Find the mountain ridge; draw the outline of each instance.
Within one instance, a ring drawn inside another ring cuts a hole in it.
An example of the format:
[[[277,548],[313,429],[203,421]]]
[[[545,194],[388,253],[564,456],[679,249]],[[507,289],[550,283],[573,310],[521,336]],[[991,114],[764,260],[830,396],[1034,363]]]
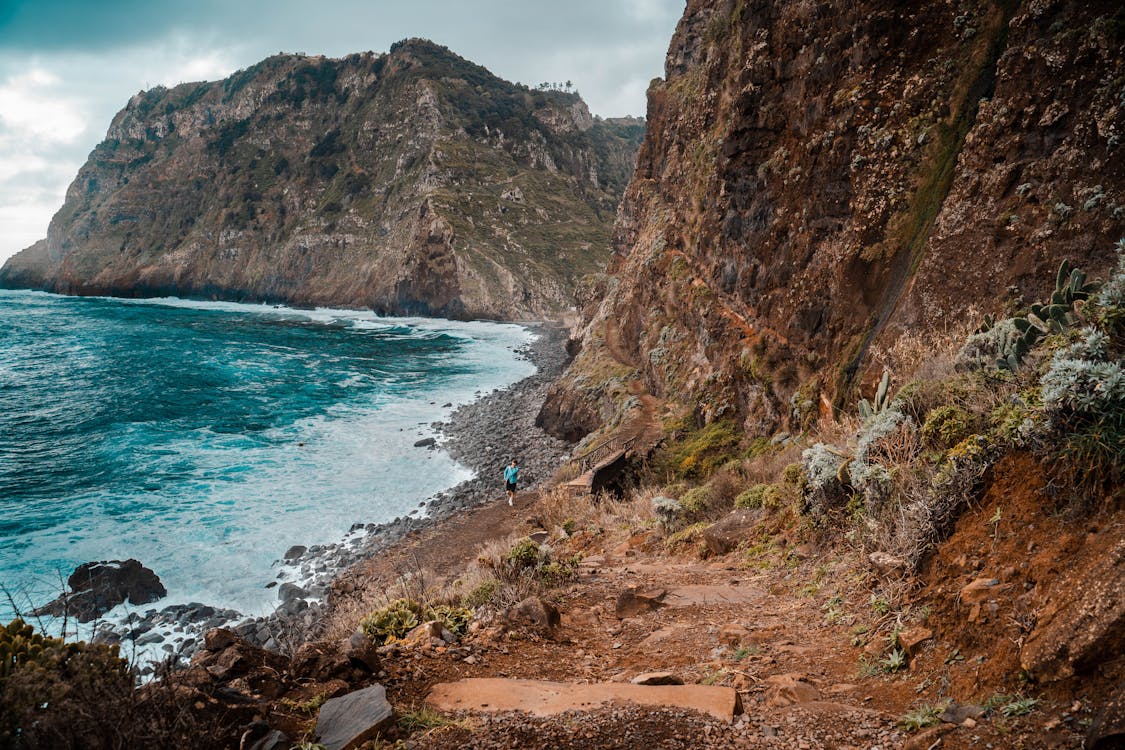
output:
[[[115,119],[76,177],[45,238],[11,259],[0,273],[0,284],[77,294],[141,295],[168,294],[312,305],[370,307],[384,313],[515,319],[558,317],[569,307],[576,282],[603,267],[617,200],[629,178],[644,121],[631,118],[595,119],[577,94],[515,86],[428,40],[406,39],[385,54],[363,53],[338,59],[278,54],[218,82],[189,83],[137,93]]]

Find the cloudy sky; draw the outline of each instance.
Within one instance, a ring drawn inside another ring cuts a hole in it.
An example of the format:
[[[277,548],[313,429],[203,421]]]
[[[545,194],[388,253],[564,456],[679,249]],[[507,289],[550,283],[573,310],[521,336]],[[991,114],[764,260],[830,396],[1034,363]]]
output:
[[[428,37],[507,79],[530,83],[572,80],[595,115],[644,115],[647,82],[663,73],[663,58],[673,30],[683,10],[683,0],[265,0],[0,0],[0,261],[44,236],[51,216],[61,205],[67,186],[94,145],[102,139],[112,117],[136,91],[154,86],[221,78],[279,51],[336,56],[368,50],[385,51],[394,41],[411,36]]]

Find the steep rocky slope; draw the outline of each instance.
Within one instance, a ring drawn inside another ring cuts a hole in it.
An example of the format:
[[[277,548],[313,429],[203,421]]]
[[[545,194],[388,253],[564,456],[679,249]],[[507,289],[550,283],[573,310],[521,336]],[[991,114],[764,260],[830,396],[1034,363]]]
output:
[[[649,87],[648,129],[616,228],[610,279],[589,295],[578,360],[543,411],[543,423],[562,435],[580,437],[634,403],[621,382],[638,370],[650,392],[693,406],[700,422],[738,416],[749,435],[768,435],[852,399],[855,388],[878,377],[869,355],[873,344],[885,348],[903,332],[931,333],[976,312],[1000,312],[1043,297],[1062,258],[1098,275],[1111,266],[1114,242],[1125,233],[1125,106],[1122,10],[1114,2],[771,2],[690,0],[668,51],[665,77]]]
[[[158,88],[136,95],[116,118],[68,190],[66,201],[51,223],[48,236],[11,260],[0,274],[3,285],[37,287],[66,293],[132,295],[173,294],[375,308],[385,312],[516,319],[554,315],[571,305],[576,280],[605,266],[616,204],[630,176],[644,121],[594,119],[576,93],[533,90],[506,82],[440,46],[421,40],[406,40],[386,54],[363,53],[340,59],[276,55],[223,81]]]

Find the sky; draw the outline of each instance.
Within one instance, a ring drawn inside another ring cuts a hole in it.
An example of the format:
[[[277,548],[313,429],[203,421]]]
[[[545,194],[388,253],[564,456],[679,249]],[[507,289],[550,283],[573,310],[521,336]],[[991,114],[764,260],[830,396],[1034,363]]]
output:
[[[528,83],[572,81],[595,115],[644,115],[648,81],[663,74],[663,60],[675,25],[685,8],[682,0],[291,0],[0,0],[0,262],[44,236],[51,217],[62,205],[67,187],[94,146],[102,140],[114,114],[137,92],[158,85],[222,78],[279,51],[338,56],[365,51],[386,51],[393,42],[409,37],[429,38],[506,79]]]

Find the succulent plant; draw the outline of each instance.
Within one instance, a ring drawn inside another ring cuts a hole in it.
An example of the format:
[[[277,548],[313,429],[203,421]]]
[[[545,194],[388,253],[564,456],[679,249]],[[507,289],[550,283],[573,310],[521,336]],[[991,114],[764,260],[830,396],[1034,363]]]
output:
[[[866,420],[884,410],[889,402],[888,392],[890,381],[890,371],[885,369],[876,392],[874,403],[870,402],[866,399],[861,399],[858,405],[859,414],[862,420]]]
[[[1005,336],[999,344],[998,368],[1015,371],[1021,365],[1025,356],[1041,339],[1050,334],[1061,333],[1076,324],[1075,303],[1088,300],[1097,290],[1097,285],[1086,281],[1086,274],[1073,266],[1065,259],[1061,264],[1056,277],[1056,286],[1048,302],[1044,304],[1032,304],[1026,316],[1012,318],[1016,333]],[[986,316],[986,324],[991,322]]]

